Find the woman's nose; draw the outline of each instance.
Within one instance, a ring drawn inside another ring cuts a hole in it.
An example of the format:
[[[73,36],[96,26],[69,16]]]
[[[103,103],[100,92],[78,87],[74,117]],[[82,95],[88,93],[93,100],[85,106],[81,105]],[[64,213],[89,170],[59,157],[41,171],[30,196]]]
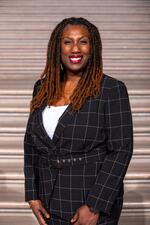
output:
[[[79,43],[74,43],[72,47],[72,52],[80,52],[80,48],[78,44]]]

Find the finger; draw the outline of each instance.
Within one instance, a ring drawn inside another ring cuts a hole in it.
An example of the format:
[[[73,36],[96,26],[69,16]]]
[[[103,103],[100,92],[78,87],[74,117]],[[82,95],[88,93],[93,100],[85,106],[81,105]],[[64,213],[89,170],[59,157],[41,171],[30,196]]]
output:
[[[82,224],[77,220],[77,221],[72,224],[74,225],[84,225]]]
[[[78,213],[75,213],[75,214],[71,220],[71,223],[75,223],[78,219]]]
[[[50,215],[42,205],[40,209],[41,211],[48,220],[50,217]]]
[[[35,214],[37,219],[40,224],[41,225],[47,225],[40,211],[37,211],[39,212],[35,212],[37,213]]]

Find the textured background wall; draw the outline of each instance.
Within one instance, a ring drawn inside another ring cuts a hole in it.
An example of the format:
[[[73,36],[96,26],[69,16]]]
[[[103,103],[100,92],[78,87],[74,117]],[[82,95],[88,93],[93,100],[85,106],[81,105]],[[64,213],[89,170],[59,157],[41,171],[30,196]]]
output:
[[[51,32],[55,26],[61,19],[71,16],[83,16],[98,26],[102,37],[103,47],[104,71],[108,74],[124,81],[128,88],[132,108],[134,123],[134,154],[125,181],[125,198],[124,207],[119,225],[148,225],[150,220],[150,114],[150,9],[150,0],[78,0],[74,1],[64,0],[59,1],[49,0],[0,0],[0,225],[29,225],[36,225],[37,223],[30,210],[27,203],[24,202],[23,152],[23,137],[29,110],[29,103],[31,96],[33,85],[36,80],[40,75],[45,65],[47,43]]]

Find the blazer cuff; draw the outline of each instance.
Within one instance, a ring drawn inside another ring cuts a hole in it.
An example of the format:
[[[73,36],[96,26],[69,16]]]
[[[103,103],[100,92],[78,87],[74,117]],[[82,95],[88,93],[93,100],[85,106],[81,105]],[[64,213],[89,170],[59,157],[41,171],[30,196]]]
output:
[[[95,214],[99,213],[99,210],[97,210],[90,205],[85,204],[88,206],[88,207],[90,211],[91,212]]]
[[[113,203],[105,200],[103,199],[98,198],[95,196],[89,194],[85,203],[92,211],[92,212],[99,213],[97,212],[101,213],[101,212],[105,214],[110,215],[111,211],[111,210]]]
[[[25,194],[25,201],[27,202],[31,200],[38,200],[39,198],[37,192],[32,190],[33,191],[26,191]]]

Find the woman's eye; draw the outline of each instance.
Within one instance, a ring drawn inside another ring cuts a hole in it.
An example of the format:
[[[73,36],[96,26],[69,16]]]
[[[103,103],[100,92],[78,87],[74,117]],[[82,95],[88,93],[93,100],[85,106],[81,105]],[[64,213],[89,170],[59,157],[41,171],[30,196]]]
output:
[[[65,43],[63,44],[70,44],[72,42],[67,40],[63,42]]]
[[[80,42],[83,44],[87,44],[89,42],[86,40],[81,40]]]

